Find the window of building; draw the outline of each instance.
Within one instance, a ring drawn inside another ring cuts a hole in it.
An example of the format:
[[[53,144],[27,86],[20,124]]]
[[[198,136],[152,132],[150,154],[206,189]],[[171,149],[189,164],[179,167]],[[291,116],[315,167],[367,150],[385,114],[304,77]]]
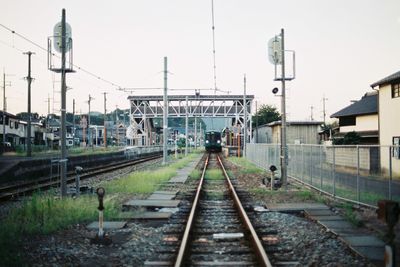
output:
[[[400,159],[400,136],[396,136],[398,137],[393,137],[393,143],[394,147],[392,149],[392,153],[394,158],[399,159]]]
[[[339,125],[342,126],[352,126],[356,125],[356,117],[354,116],[347,116],[343,117],[339,117]]]
[[[396,83],[398,84],[392,84],[392,98],[396,98],[400,97],[400,83]]]

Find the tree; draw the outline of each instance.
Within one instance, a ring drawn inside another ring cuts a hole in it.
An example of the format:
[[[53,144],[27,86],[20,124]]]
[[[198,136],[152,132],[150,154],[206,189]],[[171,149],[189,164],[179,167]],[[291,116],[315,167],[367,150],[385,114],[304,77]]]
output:
[[[361,136],[357,133],[354,131],[346,133],[343,139],[334,139],[333,144],[336,145],[355,145],[360,144],[361,140]]]
[[[257,122],[257,117],[258,119],[258,126],[270,123],[271,122],[281,120],[281,116],[276,107],[275,106],[263,104],[258,110],[256,114],[254,115],[253,120],[253,127],[255,127]]]

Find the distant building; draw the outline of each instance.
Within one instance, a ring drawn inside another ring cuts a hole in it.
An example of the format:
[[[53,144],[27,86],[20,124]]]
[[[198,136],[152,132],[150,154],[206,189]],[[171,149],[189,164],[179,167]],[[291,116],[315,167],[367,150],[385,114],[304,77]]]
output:
[[[400,118],[399,120],[400,112],[400,71],[397,72],[378,81],[372,84],[371,87],[378,90],[378,101],[380,142],[381,148],[381,167],[384,172],[388,170],[391,163],[392,167],[393,175],[400,177],[400,150],[396,146],[389,154],[388,147],[383,146],[394,145],[400,145]]]
[[[288,121],[287,124],[287,144],[319,144],[319,132],[322,122],[318,121]],[[281,143],[281,121],[276,121],[265,125],[260,126],[254,129],[253,136],[253,141],[260,143]],[[258,140],[256,139],[258,134]]]
[[[262,125],[257,126],[259,127],[254,127],[253,130],[253,137],[254,143],[272,143],[272,128],[266,124]]]
[[[339,118],[339,132],[335,134],[334,138],[342,138],[348,133],[353,131],[360,135],[361,139],[361,144],[379,144],[378,112],[378,96],[377,92],[368,92],[359,100],[331,115],[331,118]]]

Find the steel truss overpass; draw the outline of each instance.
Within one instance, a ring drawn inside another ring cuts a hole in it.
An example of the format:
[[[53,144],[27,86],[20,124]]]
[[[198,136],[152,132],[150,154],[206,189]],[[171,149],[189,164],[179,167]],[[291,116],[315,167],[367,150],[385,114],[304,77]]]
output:
[[[247,138],[252,131],[251,127],[252,121],[251,108],[254,95],[246,95],[246,98],[242,95],[202,95],[197,94],[193,95],[168,95],[168,118],[190,117],[205,118],[233,118],[233,125],[240,125],[242,130],[246,119],[247,127]],[[130,102],[130,130],[135,138],[143,138],[139,136],[144,136],[145,145],[149,145],[148,139],[151,138],[151,122],[153,118],[163,118],[164,104],[163,95],[157,96],[129,96],[128,99]],[[245,120],[245,113],[247,114]]]

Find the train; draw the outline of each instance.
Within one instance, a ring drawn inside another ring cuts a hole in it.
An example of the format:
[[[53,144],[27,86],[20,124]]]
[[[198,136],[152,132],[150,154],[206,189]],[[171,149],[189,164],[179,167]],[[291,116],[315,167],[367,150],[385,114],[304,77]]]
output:
[[[222,151],[222,147],[221,132],[215,131],[207,131],[205,134],[205,148],[207,152],[220,152]]]

